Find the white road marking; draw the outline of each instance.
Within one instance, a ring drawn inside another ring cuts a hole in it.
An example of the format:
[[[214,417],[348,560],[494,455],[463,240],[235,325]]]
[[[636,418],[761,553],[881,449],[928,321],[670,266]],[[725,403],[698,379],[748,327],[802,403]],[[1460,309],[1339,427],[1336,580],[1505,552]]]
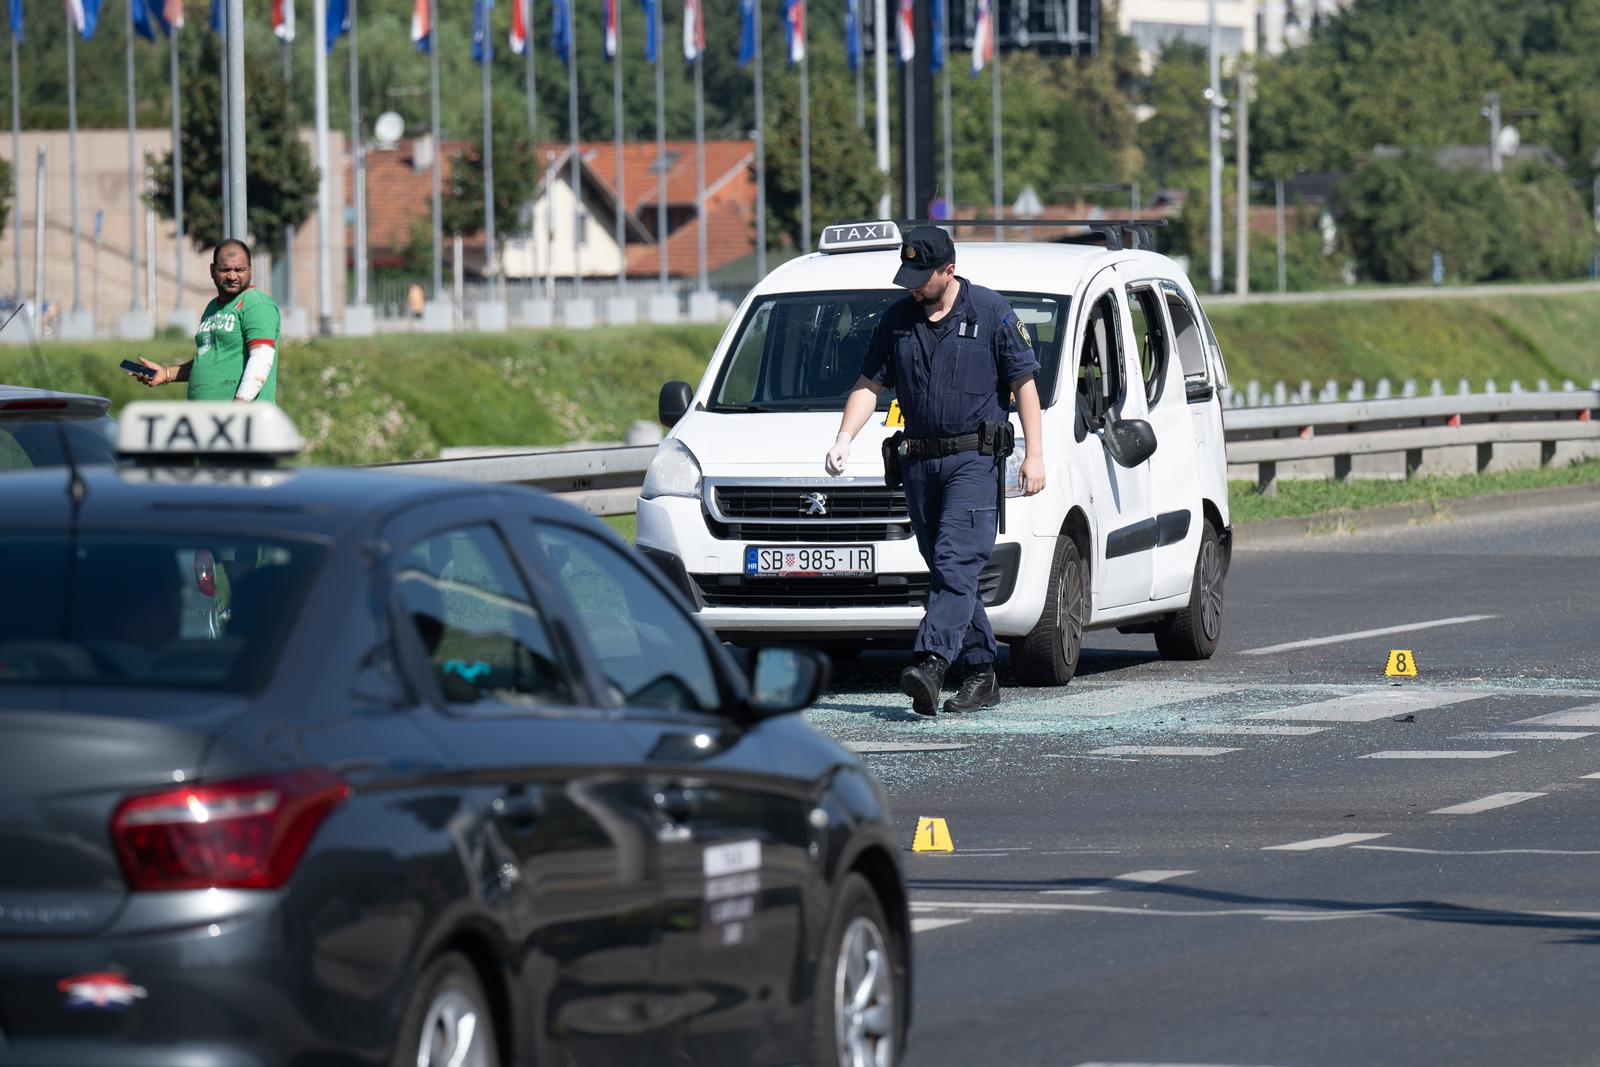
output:
[[[1377,690],[1354,693],[1339,697],[1251,715],[1244,717],[1253,720],[1261,719],[1321,722],[1366,723],[1482,698],[1486,693],[1442,690],[1405,690],[1385,688]]]
[[[1368,845],[1354,845],[1354,849],[1433,855],[1466,856],[1510,855],[1558,855],[1585,856],[1600,855],[1600,850],[1517,849],[1477,850],[1445,850],[1392,846]]]
[[[1462,616],[1312,638],[1253,649],[1245,650],[1239,654],[1252,655],[1263,655],[1392,634],[1410,632],[1493,619],[1498,616],[1481,614]]]
[[[1475,800],[1433,810],[1430,814],[1459,815],[1475,814],[1515,804],[1548,795],[1542,792],[1527,792],[1510,791],[1495,794]]]
[[[1363,841],[1373,840],[1388,836],[1388,833],[1343,833],[1335,835],[1274,846],[1266,846],[1261,850],[1298,851],[1305,851],[1340,847]]]
[[[1301,908],[1250,907],[1182,910],[1102,903],[1070,903],[918,901],[911,904],[912,910],[919,912],[962,911],[972,915],[1010,915],[1078,912],[1146,917],[1177,918],[1259,917],[1269,921],[1302,920],[1324,921],[1349,918],[1423,915],[1436,913],[1437,908],[1406,906],[1378,906],[1325,911]],[[1515,914],[1570,920],[1600,920],[1600,912],[1526,911]]]
[[[1450,740],[1572,740],[1593,736],[1593,732],[1545,731],[1527,730],[1529,731],[1478,731],[1454,736]]]
[[[1141,870],[1114,877],[1094,887],[1049,890],[1043,891],[1044,895],[1096,895],[1122,888],[1155,884],[1195,873],[1191,870]]]
[[[1214,726],[1189,726],[1181,732],[1193,734],[1240,736],[1304,736],[1324,732],[1330,728],[1325,726],[1269,725],[1216,725]]]
[[[1386,759],[1399,760],[1422,759],[1488,759],[1513,754],[1515,750],[1387,750],[1356,757],[1363,759]]]
[[[969,918],[916,917],[911,920],[912,933],[923,933],[942,928],[963,924],[969,922]]]
[[[860,754],[878,754],[961,750],[969,745],[952,743],[923,743],[884,741],[848,741],[843,743],[846,748]]]
[[[1595,779],[1600,779],[1600,772],[1595,773],[1581,776],[1582,779],[1594,780]]]
[[[1518,725],[1568,727],[1600,727],[1600,703],[1516,721]]]
[[[1090,756],[1171,756],[1175,757],[1196,756],[1214,756],[1239,751],[1239,748],[1188,746],[1111,746],[1091,751]]]
[[[1159,1063],[1141,1061],[1094,1061],[1080,1064],[1076,1067],[1241,1067],[1241,1065],[1198,1064],[1165,1062]]]

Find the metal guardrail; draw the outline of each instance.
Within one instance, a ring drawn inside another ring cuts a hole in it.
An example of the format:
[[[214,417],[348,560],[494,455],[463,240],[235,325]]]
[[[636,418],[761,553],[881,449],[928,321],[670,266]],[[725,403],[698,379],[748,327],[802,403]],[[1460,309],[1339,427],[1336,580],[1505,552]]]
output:
[[[1542,466],[1553,462],[1558,442],[1600,440],[1600,389],[1537,392],[1466,394],[1235,408],[1223,413],[1229,464],[1257,464],[1260,491],[1275,493],[1279,462],[1333,458],[1335,479],[1348,478],[1354,455],[1403,454],[1408,475],[1421,467],[1423,449],[1475,446],[1477,468],[1481,473],[1491,462],[1496,444],[1539,443]],[[562,496],[595,516],[632,514],[655,445],[531,453],[513,453],[383,464],[380,468],[476,482],[515,483],[541,488]]]

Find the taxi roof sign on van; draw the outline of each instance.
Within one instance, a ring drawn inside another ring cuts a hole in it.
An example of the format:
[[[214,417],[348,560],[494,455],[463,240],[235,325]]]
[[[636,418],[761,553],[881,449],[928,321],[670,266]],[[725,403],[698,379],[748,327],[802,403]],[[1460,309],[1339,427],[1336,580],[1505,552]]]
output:
[[[867,220],[829,225],[824,228],[818,247],[821,253],[835,253],[890,249],[898,249],[901,243],[901,234],[895,222],[886,220]]]
[[[184,462],[200,457],[245,465],[257,464],[296,454],[301,448],[300,436],[284,412],[272,403],[206,402],[181,401],[177,402],[135,402],[123,409],[118,426],[117,449],[120,454],[145,463]]]

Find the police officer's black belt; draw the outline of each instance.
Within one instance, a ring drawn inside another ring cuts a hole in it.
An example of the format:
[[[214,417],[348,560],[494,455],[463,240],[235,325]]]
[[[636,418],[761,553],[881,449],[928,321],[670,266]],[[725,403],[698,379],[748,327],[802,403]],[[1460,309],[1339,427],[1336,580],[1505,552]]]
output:
[[[911,458],[938,458],[971,451],[980,451],[982,447],[981,435],[976,433],[947,438],[911,439],[906,440],[906,455]]]

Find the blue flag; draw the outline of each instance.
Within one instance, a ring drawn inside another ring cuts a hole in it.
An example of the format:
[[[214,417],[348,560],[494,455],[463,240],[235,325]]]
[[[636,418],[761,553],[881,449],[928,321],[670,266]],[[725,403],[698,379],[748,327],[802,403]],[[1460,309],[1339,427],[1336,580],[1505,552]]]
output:
[[[854,73],[859,67],[861,55],[859,0],[846,0],[845,11],[845,45],[847,60],[850,71]]]
[[[155,41],[157,28],[163,36],[170,36],[170,28],[159,0],[130,0],[132,7],[132,17],[134,32],[146,40]]]
[[[930,19],[932,26],[932,52],[930,58],[930,70],[932,74],[937,74],[941,71],[945,57],[945,46],[944,42],[946,15],[945,10],[945,0],[932,0]]]
[[[473,7],[472,56],[474,62],[480,65],[484,63],[486,58],[492,60],[492,43],[490,39],[493,0],[474,0]]]
[[[101,0],[66,0],[66,7],[74,26],[85,40],[91,39],[97,27]]]
[[[350,11],[347,0],[329,0],[326,10],[326,50],[331,52],[336,41],[350,29]]]
[[[656,63],[657,51],[655,5],[659,0],[641,0],[641,7],[646,18],[645,54],[648,62],[652,64]]]
[[[13,37],[20,42],[23,38],[23,15],[22,0],[10,0],[10,26]]]
[[[571,26],[572,14],[570,0],[552,0],[552,43],[554,51],[564,64],[570,62],[570,47],[572,39]]]
[[[756,43],[755,22],[755,0],[740,0],[741,21],[741,31],[738,61],[741,66],[748,64],[755,54]]]
[[[210,11],[210,27],[213,32],[222,33],[224,29],[224,13],[221,0],[212,0]]]

